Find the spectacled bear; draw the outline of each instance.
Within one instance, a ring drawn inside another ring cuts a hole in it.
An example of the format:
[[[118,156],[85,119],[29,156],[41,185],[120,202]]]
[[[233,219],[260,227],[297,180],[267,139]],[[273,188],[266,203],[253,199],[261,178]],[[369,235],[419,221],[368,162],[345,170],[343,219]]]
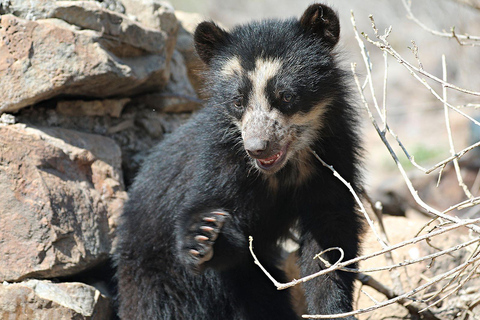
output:
[[[279,281],[287,281],[285,274],[279,267],[280,245],[293,228],[299,232],[300,253],[299,264],[303,276],[314,273],[326,267],[314,256],[326,248],[342,247],[346,259],[354,258],[358,252],[361,221],[355,210],[355,201],[345,186],[313,156],[312,150],[337,171],[359,191],[359,153],[358,125],[353,105],[349,101],[347,74],[339,67],[335,48],[339,38],[340,29],[338,17],[331,8],[322,4],[309,6],[300,19],[259,21],[236,27],[227,32],[212,22],[201,22],[195,31],[194,40],[198,54],[208,67],[206,88],[211,93],[207,105],[174,133],[167,137],[151,152],[131,187],[118,232],[119,242],[116,255],[120,318],[125,320],[184,319],[239,319],[300,319],[292,308],[288,290],[279,291],[255,264],[249,252],[248,237],[253,236],[256,255],[269,272]],[[351,311],[354,274],[338,271],[304,283],[309,314],[331,314]],[[337,250],[325,255],[332,264],[340,258]]]

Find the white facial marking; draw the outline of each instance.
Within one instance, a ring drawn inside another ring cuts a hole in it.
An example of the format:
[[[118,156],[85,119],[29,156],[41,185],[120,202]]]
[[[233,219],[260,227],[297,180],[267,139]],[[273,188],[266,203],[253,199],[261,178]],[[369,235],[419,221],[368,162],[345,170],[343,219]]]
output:
[[[274,77],[279,71],[283,64],[279,60],[273,59],[266,60],[264,59],[257,59],[255,65],[255,69],[248,72],[248,76],[252,83],[252,89],[249,101],[250,103],[246,111],[242,120],[242,136],[245,138],[246,131],[250,132],[246,135],[253,135],[262,134],[266,136],[271,135],[271,132],[266,132],[260,133],[259,130],[268,131],[274,128],[273,123],[281,116],[279,111],[270,107],[266,93],[266,88],[268,81]],[[254,128],[253,130],[244,130],[247,128],[245,127]]]
[[[237,74],[239,75],[241,74],[243,69],[241,65],[240,60],[237,56],[232,56],[234,57],[229,58],[225,64],[223,66],[221,71],[224,75],[228,76],[232,76]]]
[[[255,65],[255,70],[248,72],[248,76],[252,82],[252,95],[251,100],[256,102],[256,106],[261,108],[267,111],[270,110],[268,100],[265,94],[268,81],[276,75],[279,71],[283,64],[277,59],[270,60],[261,59],[257,59]]]

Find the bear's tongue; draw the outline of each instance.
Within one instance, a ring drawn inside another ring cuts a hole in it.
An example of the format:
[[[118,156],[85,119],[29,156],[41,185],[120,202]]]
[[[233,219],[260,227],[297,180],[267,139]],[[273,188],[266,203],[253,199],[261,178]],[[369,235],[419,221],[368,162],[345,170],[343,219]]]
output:
[[[262,159],[257,159],[257,160],[261,165],[266,166],[271,166],[280,158],[283,153],[282,151],[281,151],[276,154],[268,158]]]

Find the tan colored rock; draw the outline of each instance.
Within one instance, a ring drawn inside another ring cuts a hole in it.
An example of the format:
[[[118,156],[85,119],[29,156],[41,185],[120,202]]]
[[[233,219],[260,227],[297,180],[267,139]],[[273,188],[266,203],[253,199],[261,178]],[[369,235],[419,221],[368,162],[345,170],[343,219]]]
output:
[[[122,111],[126,104],[132,100],[129,98],[122,99],[110,99],[87,101],[81,100],[65,101],[61,101],[57,103],[56,111],[62,115],[71,116],[104,116],[108,115],[116,118],[120,117]]]
[[[165,31],[170,34],[176,33],[178,28],[178,23],[174,11],[174,9],[170,3],[166,1],[152,0],[122,0],[127,14],[135,17],[139,22],[148,27]]]
[[[91,1],[89,6],[84,2],[66,1],[59,1],[57,7],[52,14],[56,19],[29,21],[10,15],[1,16],[0,28],[0,112],[14,112],[22,108],[59,95],[87,96],[100,98],[116,96],[123,97],[138,93],[155,91],[165,86],[170,76],[168,67],[173,48],[169,48],[167,44],[172,41],[165,32],[146,28],[122,15],[103,9]],[[75,22],[76,26],[68,24],[64,21]]]
[[[0,284],[0,314],[2,320],[84,320],[104,320],[110,318],[112,310],[108,299],[93,287],[80,283],[53,283],[49,281],[30,280],[22,283],[6,283]]]
[[[124,6],[127,14],[140,22],[143,26],[157,30],[161,30],[167,34],[166,46],[170,56],[172,55],[177,41],[177,34],[180,27],[175,14],[174,9],[170,3],[166,1],[154,0],[121,0]]]
[[[114,226],[126,197],[121,170],[121,151],[113,140],[101,136],[57,128],[46,128],[42,129],[28,128],[22,125],[0,126],[0,209],[0,277],[0,281],[18,281],[28,277],[55,277],[71,275],[106,260],[110,252]]]

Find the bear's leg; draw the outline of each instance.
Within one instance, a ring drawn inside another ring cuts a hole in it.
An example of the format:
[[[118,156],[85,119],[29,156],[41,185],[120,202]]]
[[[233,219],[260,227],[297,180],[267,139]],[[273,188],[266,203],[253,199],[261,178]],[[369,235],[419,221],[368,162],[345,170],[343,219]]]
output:
[[[301,248],[300,265],[303,276],[312,274],[326,268],[319,258],[313,259],[316,255],[326,249],[334,247],[338,247],[342,248],[344,255],[343,261],[351,259],[357,256],[359,243],[359,234],[361,226],[352,208],[341,211],[330,212],[321,216],[319,214],[302,225],[303,231],[301,242]],[[312,279],[304,284],[309,314],[326,314],[343,313],[352,311],[353,290],[356,274],[342,271],[334,271],[325,275]],[[331,264],[335,264],[340,257],[339,251],[334,250],[324,254],[322,258],[326,259]],[[350,265],[349,268],[356,268],[356,265]],[[348,317],[344,319],[356,319],[353,317]]]
[[[163,279],[154,272],[145,269],[134,262],[126,262],[124,261],[118,270],[118,288],[119,294],[117,298],[119,306],[118,314],[121,320],[147,319],[151,320],[174,319],[185,319],[182,309],[178,308],[182,305],[180,303],[177,308],[173,297],[165,293],[165,288],[171,287],[171,292],[176,292],[177,288],[166,281],[160,281]]]
[[[224,275],[231,291],[237,297],[236,301],[245,311],[245,319],[252,320],[263,320],[267,319],[284,320],[297,320],[301,318],[296,314],[292,306],[289,289],[283,290],[278,290],[266,275],[254,264],[253,259],[250,265],[228,271]],[[275,266],[269,264],[263,265],[272,276],[279,281],[286,282],[287,280],[284,272]],[[259,257],[262,261],[268,261],[268,259],[263,259]]]

